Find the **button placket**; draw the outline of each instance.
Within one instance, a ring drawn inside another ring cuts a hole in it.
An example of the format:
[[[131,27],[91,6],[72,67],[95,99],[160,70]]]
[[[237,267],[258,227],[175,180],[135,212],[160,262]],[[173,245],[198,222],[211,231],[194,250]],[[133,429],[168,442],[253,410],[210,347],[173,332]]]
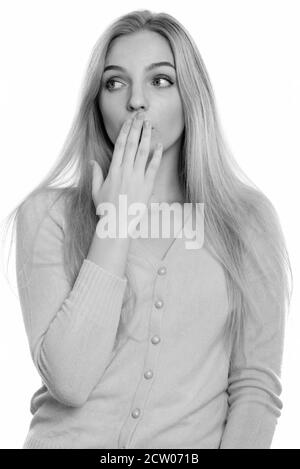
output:
[[[144,409],[153,384],[153,380],[155,376],[155,371],[159,356],[161,339],[160,335],[162,318],[163,313],[162,309],[164,305],[163,299],[164,293],[164,283],[166,271],[166,266],[160,266],[157,270],[157,275],[154,281],[155,283],[153,293],[152,304],[156,303],[150,312],[149,329],[149,335],[150,339],[148,345],[145,357],[143,374],[137,387],[134,401],[131,408],[130,413],[122,428],[119,439],[121,445],[128,447],[132,443],[132,439],[139,423],[142,422],[143,410]],[[155,297],[158,300],[154,301]]]

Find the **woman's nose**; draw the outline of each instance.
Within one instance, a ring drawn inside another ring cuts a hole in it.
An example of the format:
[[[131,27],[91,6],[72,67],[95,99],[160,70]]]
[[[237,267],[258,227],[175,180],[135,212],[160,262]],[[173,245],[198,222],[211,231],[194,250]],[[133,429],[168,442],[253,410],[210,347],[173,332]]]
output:
[[[136,109],[138,113],[139,110],[145,111],[147,107],[147,99],[145,95],[144,90],[139,86],[135,86],[137,87],[132,87],[132,89],[128,104],[129,109]]]

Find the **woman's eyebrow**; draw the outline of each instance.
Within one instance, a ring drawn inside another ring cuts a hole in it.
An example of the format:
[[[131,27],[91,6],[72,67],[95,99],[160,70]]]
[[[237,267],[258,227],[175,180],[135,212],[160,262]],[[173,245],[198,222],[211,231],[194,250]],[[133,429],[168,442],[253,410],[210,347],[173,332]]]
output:
[[[160,62],[154,63],[153,63],[146,67],[146,71],[148,71],[159,66],[169,66],[173,68],[175,71],[175,66],[169,62],[165,61]],[[109,70],[114,69],[126,72],[126,69],[120,66],[116,65],[109,65],[105,67],[103,73]]]

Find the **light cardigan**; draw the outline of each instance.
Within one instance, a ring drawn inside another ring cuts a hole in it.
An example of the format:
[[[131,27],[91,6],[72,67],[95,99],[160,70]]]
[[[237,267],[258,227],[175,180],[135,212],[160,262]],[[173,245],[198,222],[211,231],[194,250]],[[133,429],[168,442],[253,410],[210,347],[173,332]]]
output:
[[[120,277],[107,271],[88,259],[84,259],[73,286],[68,279],[63,264],[63,243],[65,226],[63,197],[59,199],[36,231],[45,210],[54,199],[57,189],[38,194],[22,208],[17,224],[16,262],[19,297],[32,360],[41,378],[41,386],[32,396],[30,410],[33,417],[22,449],[39,448],[52,449],[151,448],[248,449],[269,448],[282,407],[280,378],[284,335],[284,318],[261,293],[261,324],[257,325],[248,318],[246,329],[246,360],[234,348],[229,355],[225,348],[224,327],[229,311],[225,275],[221,266],[204,244],[200,249],[185,249],[185,237],[175,237],[161,260],[144,246],[142,239],[131,239],[125,277]]]

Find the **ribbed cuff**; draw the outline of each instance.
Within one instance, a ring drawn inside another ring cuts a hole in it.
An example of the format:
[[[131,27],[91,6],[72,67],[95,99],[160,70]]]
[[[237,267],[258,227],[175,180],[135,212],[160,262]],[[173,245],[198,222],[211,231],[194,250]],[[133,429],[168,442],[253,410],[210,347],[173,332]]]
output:
[[[64,449],[63,445],[58,443],[54,443],[52,438],[51,440],[39,439],[32,437],[30,433],[28,433],[22,447],[22,449]]]
[[[127,278],[120,277],[104,269],[89,259],[84,259],[80,270],[74,284],[71,295],[67,301],[72,303],[73,308],[76,303],[75,309],[79,312],[88,312],[89,319],[93,319],[93,315],[98,323],[101,313],[105,314],[116,311],[120,311],[125,290],[127,283]]]

